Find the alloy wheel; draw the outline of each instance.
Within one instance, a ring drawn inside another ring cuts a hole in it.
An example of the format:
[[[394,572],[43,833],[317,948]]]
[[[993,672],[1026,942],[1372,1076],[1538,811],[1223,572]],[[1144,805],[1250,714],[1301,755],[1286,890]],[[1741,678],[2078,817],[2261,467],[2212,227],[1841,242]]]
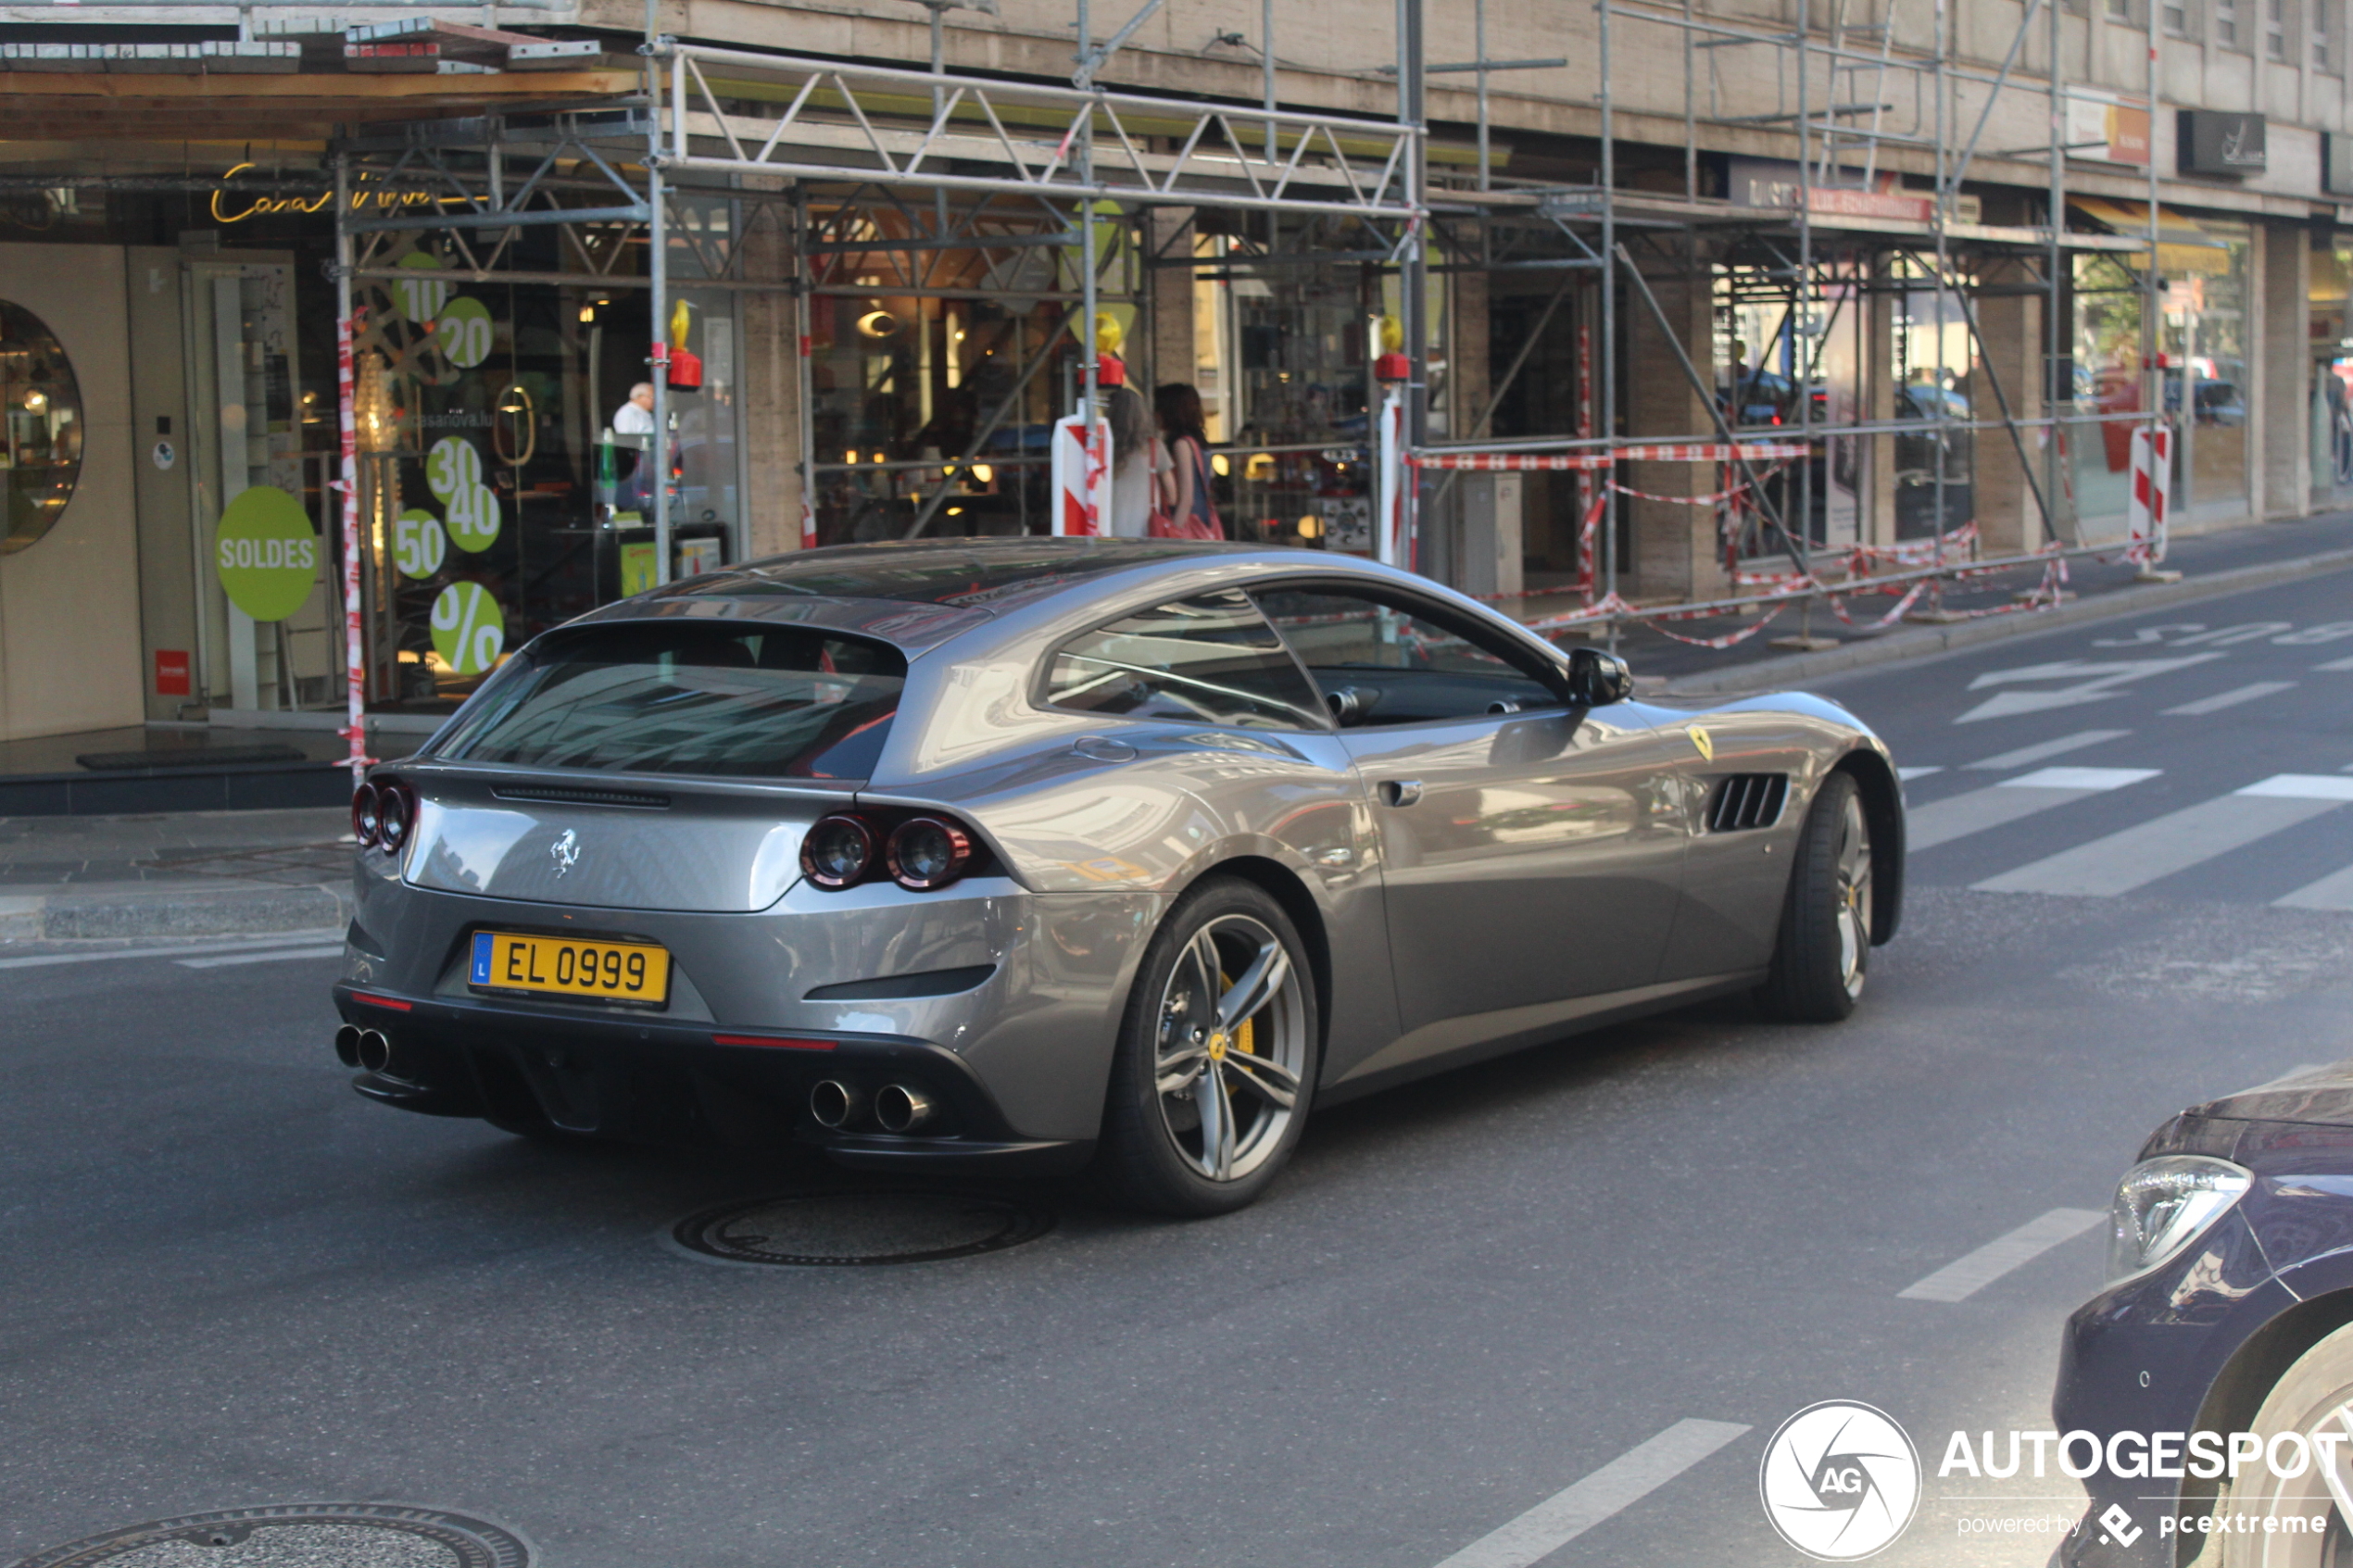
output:
[[[1160,1001],[1154,1052],[1156,1099],[1164,1125],[1181,1157],[1199,1175],[1227,1183],[1248,1176],[1275,1154],[1296,1110],[1308,1045],[1300,974],[1282,941],[1270,927],[1250,915],[1235,913],[1213,919],[1194,934],[1177,958]]]
[[[1836,861],[1841,978],[1849,997],[1859,997],[1864,987],[1872,922],[1872,859],[1869,827],[1858,795],[1849,793],[1841,814]]]

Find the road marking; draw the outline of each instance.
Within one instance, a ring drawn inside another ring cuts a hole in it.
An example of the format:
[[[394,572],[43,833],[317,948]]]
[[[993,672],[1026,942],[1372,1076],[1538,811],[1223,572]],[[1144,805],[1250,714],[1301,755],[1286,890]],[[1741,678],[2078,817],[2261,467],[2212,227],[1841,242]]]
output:
[[[2112,896],[2133,890],[2335,809],[2343,799],[2270,791],[2255,786],[2181,809],[1973,884],[1978,890],[2088,897]]]
[[[2130,730],[2089,730],[2000,754],[1966,765],[1976,771],[2004,771],[2027,765],[2130,735]]]
[[[345,946],[339,941],[332,945],[273,950],[257,953],[241,953],[177,960],[182,967],[199,969],[290,960],[316,959],[343,956]]]
[[[1899,781],[1907,782],[1939,773],[1947,770],[1940,765],[1928,765],[1898,768]]]
[[[2348,867],[2308,884],[2273,901],[2274,907],[2324,910],[2353,910],[2353,867]]]
[[[2061,766],[2044,769],[2003,782],[1991,787],[2004,789],[2055,789],[2098,792],[2115,789],[2158,776],[2161,771],[2150,769],[2127,769]]]
[[[111,949],[103,951],[43,954],[0,959],[0,970],[142,959],[171,959],[200,955],[234,952],[241,953],[280,948],[297,940],[308,948],[316,947],[321,939],[315,934],[294,937],[280,934],[271,937],[158,947]]]
[[[2158,775],[2158,770],[2051,768],[1919,807],[1908,814],[1906,835],[1907,851],[1927,848]]]
[[[2244,787],[2233,793],[2246,797],[2340,801],[2353,800],[2353,779],[2339,775],[2278,774]]]
[[[2076,684],[2046,691],[2007,691],[1996,694],[1952,721],[1958,724],[2104,700],[2122,694],[2117,688],[2124,684],[2227,657],[2220,652],[2206,652],[2175,658],[2100,662],[2070,659],[1983,673],[1975,678],[1967,689],[1973,691],[1994,684],[2072,679]]]
[[[1510,1522],[1444,1560],[1437,1568],[1528,1568],[1572,1539],[1601,1524],[1752,1429],[1746,1424],[1685,1418],[1621,1455]]]
[[[2102,1211],[2062,1208],[2051,1210],[1944,1266],[1896,1294],[1901,1298],[1957,1303],[2057,1246],[2104,1223],[2108,1216]]]
[[[2202,716],[2292,689],[2296,684],[2293,682],[2257,682],[2163,710],[2164,714],[2173,716]]]
[[[2314,667],[2315,672],[2337,672],[2353,671],[2353,657],[2322,663]]]

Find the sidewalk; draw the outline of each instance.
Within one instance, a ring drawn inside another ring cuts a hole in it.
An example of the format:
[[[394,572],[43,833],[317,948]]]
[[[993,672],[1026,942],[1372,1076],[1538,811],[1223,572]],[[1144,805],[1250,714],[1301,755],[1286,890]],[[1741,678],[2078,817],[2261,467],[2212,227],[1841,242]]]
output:
[[[0,941],[148,938],[339,930],[349,917],[351,847],[347,809],[333,807],[102,817],[45,816],[0,818]]]
[[[337,932],[350,917],[348,813],[341,807],[105,816],[0,817],[0,944]],[[1619,640],[1646,696],[1702,696],[1795,685],[1836,670],[1909,658],[2089,619],[2153,609],[2321,571],[2353,570],[2353,514],[2332,515],[2179,540],[2165,565],[2185,574],[2175,585],[2136,584],[2129,563],[2070,562],[2070,591],[2081,596],[2059,608],[1935,625],[1903,624],[1878,633],[1852,633],[1824,610],[1814,615],[1814,634],[1838,640],[1829,650],[1793,654],[1770,648],[1767,638],[1797,630],[1798,612],[1787,610],[1768,632],[1727,650],[1706,650],[1678,644],[1646,627],[1628,628]],[[2031,569],[1947,595],[1954,609],[2000,605],[2041,578]],[[1742,621],[1678,623],[1685,635],[1710,635]],[[1868,620],[1893,601],[1862,599],[1852,613]]]

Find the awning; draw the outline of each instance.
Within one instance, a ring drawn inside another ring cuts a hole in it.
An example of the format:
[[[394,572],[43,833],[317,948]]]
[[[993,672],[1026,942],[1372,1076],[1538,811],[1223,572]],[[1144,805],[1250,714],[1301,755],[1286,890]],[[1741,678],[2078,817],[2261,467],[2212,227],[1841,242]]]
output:
[[[2160,276],[2226,275],[2231,269],[2231,248],[2227,243],[2182,212],[2159,206],[2158,213],[2158,269]],[[2090,196],[2069,196],[2070,208],[2120,235],[2145,234],[2149,226],[2147,203]]]

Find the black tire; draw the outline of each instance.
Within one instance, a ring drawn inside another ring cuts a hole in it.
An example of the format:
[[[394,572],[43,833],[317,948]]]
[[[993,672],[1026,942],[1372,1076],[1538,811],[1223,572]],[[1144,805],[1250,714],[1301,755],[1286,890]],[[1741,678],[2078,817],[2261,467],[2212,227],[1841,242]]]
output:
[[[1156,932],[1139,969],[1120,1028],[1108,1093],[1097,1168],[1116,1198],[1133,1208],[1174,1216],[1201,1217],[1234,1211],[1252,1202],[1271,1185],[1296,1145],[1312,1097],[1321,1039],[1313,973],[1297,930],[1278,903],[1254,883],[1220,877],[1205,880],[1186,893]],[[1214,980],[1204,984],[1203,941],[1218,959]],[[1221,1005],[1235,1011],[1227,1028],[1218,1027]]]
[[[1832,772],[1816,793],[1799,834],[1776,946],[1768,978],[1755,995],[1767,1015],[1790,1022],[1836,1022],[1852,1014],[1867,982],[1872,919],[1871,849],[1868,817],[1855,779],[1843,772]]]

